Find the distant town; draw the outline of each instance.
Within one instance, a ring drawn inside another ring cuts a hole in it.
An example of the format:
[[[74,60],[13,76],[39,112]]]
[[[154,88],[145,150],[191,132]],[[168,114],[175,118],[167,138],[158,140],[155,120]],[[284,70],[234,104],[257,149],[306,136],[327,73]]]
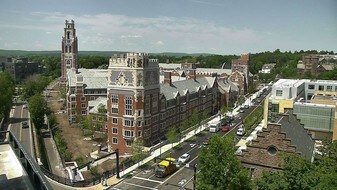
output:
[[[10,173],[13,178],[0,179],[0,189],[128,189],[132,190],[147,189],[263,189],[335,189],[337,174],[337,54],[332,51],[321,50],[273,51],[235,55],[168,53],[128,52],[113,51],[109,52],[81,51],[74,20],[65,20],[60,51],[30,51],[0,50],[0,125],[0,173]]]

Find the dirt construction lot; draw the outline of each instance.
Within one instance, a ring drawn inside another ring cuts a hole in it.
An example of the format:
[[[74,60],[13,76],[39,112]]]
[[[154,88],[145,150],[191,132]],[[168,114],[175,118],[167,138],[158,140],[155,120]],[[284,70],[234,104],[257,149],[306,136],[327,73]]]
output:
[[[97,142],[90,140],[84,140],[85,137],[81,134],[83,134],[81,129],[76,126],[78,125],[74,124],[70,125],[68,121],[67,113],[64,111],[61,111],[65,109],[63,105],[65,100],[62,101],[62,98],[60,92],[60,88],[57,84],[53,88],[53,90],[49,91],[49,95],[47,101],[48,101],[48,105],[52,110],[57,118],[58,126],[62,131],[62,135],[66,142],[68,146],[68,148],[72,153],[73,159],[75,159],[81,157],[85,160],[83,161],[89,161],[89,158],[87,158],[91,152],[97,150]]]

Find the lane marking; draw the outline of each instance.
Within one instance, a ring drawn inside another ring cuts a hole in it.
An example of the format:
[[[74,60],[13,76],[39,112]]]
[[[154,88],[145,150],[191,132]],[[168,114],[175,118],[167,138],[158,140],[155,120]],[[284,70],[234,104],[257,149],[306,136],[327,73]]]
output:
[[[151,179],[135,176],[133,178],[147,181],[158,183],[162,184],[164,182],[160,181]]]
[[[144,186],[130,183],[126,182],[122,182],[128,185],[142,188],[146,189],[157,190],[158,190],[158,189]]]

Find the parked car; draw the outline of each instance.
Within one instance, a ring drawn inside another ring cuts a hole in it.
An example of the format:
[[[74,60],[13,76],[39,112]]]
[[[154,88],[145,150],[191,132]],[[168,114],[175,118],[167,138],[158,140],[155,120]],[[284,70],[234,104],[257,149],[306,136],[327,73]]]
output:
[[[240,128],[237,129],[237,135],[242,136],[245,134],[245,129],[242,125],[238,127]]]
[[[222,132],[226,133],[227,132],[230,130],[230,127],[227,125],[222,128]]]
[[[22,123],[22,128],[28,128],[29,126],[27,122],[25,121],[23,122]]]
[[[183,163],[187,163],[190,159],[190,155],[186,153],[184,154],[178,158],[178,162]]]
[[[209,143],[210,137],[206,138],[203,142],[203,145],[208,145]]]

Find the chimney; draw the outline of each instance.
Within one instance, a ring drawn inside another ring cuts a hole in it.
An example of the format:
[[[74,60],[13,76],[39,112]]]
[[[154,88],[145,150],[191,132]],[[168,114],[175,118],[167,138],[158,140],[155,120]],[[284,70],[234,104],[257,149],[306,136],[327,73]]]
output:
[[[171,72],[167,71],[164,71],[164,84],[169,84],[171,87],[172,83]]]
[[[196,80],[196,70],[194,69],[190,69],[192,70],[189,70],[188,74],[189,72],[189,74],[188,78],[191,79]]]

